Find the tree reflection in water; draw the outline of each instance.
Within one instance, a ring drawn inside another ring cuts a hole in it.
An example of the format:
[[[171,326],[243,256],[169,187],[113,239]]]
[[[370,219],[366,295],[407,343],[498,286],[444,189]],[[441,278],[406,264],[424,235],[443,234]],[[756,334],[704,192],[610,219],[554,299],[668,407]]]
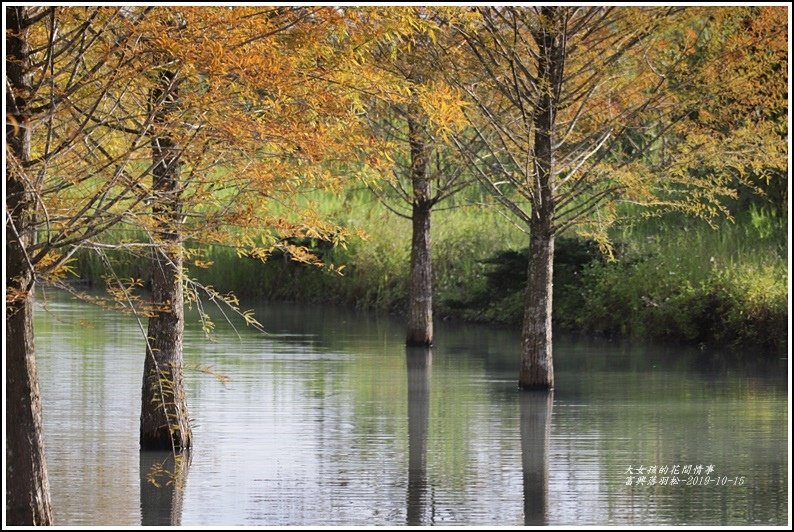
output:
[[[406,520],[407,525],[418,525],[432,523],[432,516],[427,515],[428,490],[427,473],[427,438],[429,418],[430,396],[430,380],[432,360],[432,350],[428,348],[406,348],[406,357],[408,388],[408,428],[409,460]]]
[[[548,461],[553,401],[553,392],[543,391],[522,391],[520,395],[520,421],[521,443],[524,495],[524,519],[525,525],[547,525],[549,520],[548,511]]]
[[[142,526],[180,526],[182,517],[183,495],[190,462],[190,451],[180,452],[175,455],[170,451],[141,451],[140,456],[140,492],[141,522]]]

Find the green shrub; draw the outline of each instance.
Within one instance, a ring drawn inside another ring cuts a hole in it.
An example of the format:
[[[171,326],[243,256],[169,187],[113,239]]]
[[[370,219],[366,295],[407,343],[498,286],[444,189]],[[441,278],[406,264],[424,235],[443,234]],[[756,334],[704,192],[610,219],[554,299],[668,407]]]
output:
[[[747,241],[751,236],[744,237],[734,230],[731,253],[723,253],[719,245],[703,246],[704,242],[715,244],[714,235],[694,233],[688,238],[667,234],[668,238],[634,247],[635,252],[614,263],[592,263],[584,272],[585,299],[575,322],[579,329],[606,335],[682,341],[704,345],[723,345],[738,348],[753,348],[776,353],[785,349],[787,329],[786,263],[776,252]]]

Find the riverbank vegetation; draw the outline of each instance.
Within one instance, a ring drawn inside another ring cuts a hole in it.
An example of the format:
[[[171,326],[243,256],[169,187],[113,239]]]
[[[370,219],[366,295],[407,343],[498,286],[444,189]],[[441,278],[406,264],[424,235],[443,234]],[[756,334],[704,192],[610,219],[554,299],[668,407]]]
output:
[[[560,238],[556,249],[554,326],[560,330],[585,332],[603,336],[667,340],[705,347],[724,347],[770,354],[785,352],[787,331],[787,222],[768,202],[756,197],[756,202],[738,208],[734,221],[724,220],[714,227],[676,215],[613,228],[614,256],[611,261],[593,241],[574,237]],[[381,312],[404,314],[407,304],[409,276],[410,222],[381,207],[376,197],[365,189],[352,189],[340,194],[316,194],[311,198],[321,213],[354,235],[341,247],[320,240],[301,241],[315,252],[325,266],[296,262],[278,250],[264,260],[239,254],[228,246],[201,247],[189,273],[203,284],[240,295],[244,301],[273,300],[340,303]],[[521,323],[527,262],[525,234],[483,197],[470,192],[469,203],[438,211],[432,232],[436,319],[453,319],[513,325]],[[105,269],[92,254],[82,253],[74,264],[77,279],[101,287]],[[124,254],[111,259],[119,276],[146,279],[148,274],[146,262]]]

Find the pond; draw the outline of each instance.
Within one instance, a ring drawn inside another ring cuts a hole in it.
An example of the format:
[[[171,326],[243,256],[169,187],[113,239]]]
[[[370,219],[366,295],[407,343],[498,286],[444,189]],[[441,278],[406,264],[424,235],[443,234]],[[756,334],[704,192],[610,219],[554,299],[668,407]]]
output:
[[[194,451],[176,467],[165,456],[138,451],[138,428],[144,347],[135,318],[71,300],[58,292],[38,290],[35,325],[47,460],[55,520],[58,525],[376,525],[380,524],[553,525],[786,525],[788,505],[787,359],[749,355],[731,364],[715,352],[557,336],[555,345],[556,389],[553,394],[519,393],[516,387],[519,343],[516,330],[440,322],[433,351],[405,350],[400,320],[333,307],[272,304],[255,309],[268,335],[238,326],[239,335],[219,318],[211,341],[205,337],[195,316],[189,317],[185,336],[186,384],[194,434]],[[164,471],[181,471],[173,483]]]

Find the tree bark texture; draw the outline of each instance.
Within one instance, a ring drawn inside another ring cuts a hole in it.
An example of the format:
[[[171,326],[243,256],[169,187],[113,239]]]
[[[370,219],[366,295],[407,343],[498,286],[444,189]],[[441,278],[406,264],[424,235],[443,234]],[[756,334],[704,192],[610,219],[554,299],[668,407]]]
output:
[[[533,34],[539,49],[538,79],[541,88],[538,95],[533,118],[534,130],[534,184],[532,188],[532,209],[530,225],[530,253],[525,313],[522,336],[522,359],[518,385],[525,389],[552,389],[554,384],[552,349],[552,321],[554,234],[555,207],[553,186],[554,164],[554,130],[564,64],[564,34],[560,22],[563,7],[542,7],[543,22]]]
[[[519,380],[520,387],[524,389],[552,389],[554,385],[554,378],[552,348],[552,316],[554,235],[543,234],[542,228],[535,227],[531,230],[527,293],[522,335],[522,357]]]
[[[524,513],[525,525],[543,526],[548,525],[549,448],[551,436],[551,425],[553,402],[553,392],[539,391],[529,391],[521,393],[519,406],[520,412],[521,449],[524,492]]]
[[[430,180],[428,178],[429,148],[422,126],[414,119],[408,119],[411,157],[411,176],[413,192],[412,215],[412,236],[409,299],[409,318],[406,342],[407,346],[431,346],[433,339],[433,317],[432,302],[433,296],[431,246],[431,238],[430,234],[432,205]]]
[[[177,100],[174,71],[163,71],[160,87],[152,93],[152,104],[160,106],[153,121],[157,127],[151,141],[153,156],[153,215],[156,226],[156,244],[152,264],[152,300],[154,315],[149,318],[142,391],[140,442],[142,450],[169,449],[175,452],[190,447],[192,437],[183,382],[183,353],[184,309],[182,277],[183,259],[182,243],[179,228],[182,216],[179,148],[167,132],[169,118]]]
[[[406,502],[406,524],[410,526],[424,525],[428,524],[426,516],[428,497],[427,468],[427,440],[429,420],[430,396],[430,370],[432,363],[432,351],[427,348],[408,348],[406,352],[408,384],[408,432],[409,454],[408,487]]]
[[[35,241],[33,226],[33,197],[22,174],[24,162],[30,160],[31,139],[26,112],[27,94],[29,87],[26,7],[6,7],[6,48],[7,90],[6,96],[7,114],[7,146],[8,154],[6,170],[6,339],[5,346],[6,370],[6,524],[16,526],[49,525],[53,523],[43,440],[41,402],[36,367],[33,328],[33,302],[34,276],[26,252]]]

